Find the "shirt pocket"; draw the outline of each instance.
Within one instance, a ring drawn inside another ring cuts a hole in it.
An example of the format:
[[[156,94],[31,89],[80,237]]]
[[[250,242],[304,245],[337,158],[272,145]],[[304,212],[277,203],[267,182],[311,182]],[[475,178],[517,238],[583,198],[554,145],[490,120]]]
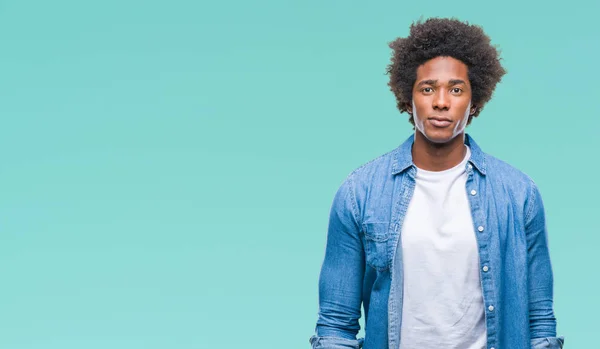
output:
[[[391,264],[391,259],[389,246],[391,234],[390,231],[390,224],[386,222],[380,223],[364,223],[365,247],[366,259],[366,263],[373,268],[377,270],[383,270],[388,269]]]

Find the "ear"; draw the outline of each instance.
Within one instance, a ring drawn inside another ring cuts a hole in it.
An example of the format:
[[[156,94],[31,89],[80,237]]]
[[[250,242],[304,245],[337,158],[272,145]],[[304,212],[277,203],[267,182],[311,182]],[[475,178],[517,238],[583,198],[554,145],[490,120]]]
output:
[[[409,115],[410,113],[411,117],[413,115],[412,104],[413,103],[406,103],[405,106],[406,104],[406,109]]]
[[[472,106],[470,109],[470,113],[469,115],[471,116],[475,114],[477,110],[477,107],[476,106]]]

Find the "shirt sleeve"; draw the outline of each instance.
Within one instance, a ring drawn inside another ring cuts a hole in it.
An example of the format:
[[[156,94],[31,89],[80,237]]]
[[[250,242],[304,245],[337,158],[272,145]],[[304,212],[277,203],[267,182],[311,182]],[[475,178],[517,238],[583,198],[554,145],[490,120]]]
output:
[[[564,337],[548,337],[544,338],[536,338],[531,340],[531,348],[534,349],[562,349],[564,344]]]
[[[525,219],[525,225],[527,245],[529,312],[530,337],[533,349],[546,348],[561,348],[564,341],[562,337],[556,339],[556,320],[553,308],[553,273],[550,259],[544,207],[540,192],[536,185],[532,181]]]
[[[315,334],[310,340],[313,349],[357,349],[362,347],[363,339],[357,339],[356,336],[360,328],[359,321],[361,314],[362,290],[362,284],[364,273],[364,249],[360,235],[361,231],[352,175],[350,175],[339,188],[334,198],[330,212],[324,260],[322,264],[319,279],[319,311]]]

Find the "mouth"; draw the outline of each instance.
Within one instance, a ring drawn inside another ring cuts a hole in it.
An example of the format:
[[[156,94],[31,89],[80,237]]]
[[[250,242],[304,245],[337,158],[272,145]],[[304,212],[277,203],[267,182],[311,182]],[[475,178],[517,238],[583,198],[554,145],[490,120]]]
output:
[[[433,116],[428,118],[429,123],[434,126],[437,127],[441,128],[449,126],[452,122],[452,120],[448,118],[439,116]]]

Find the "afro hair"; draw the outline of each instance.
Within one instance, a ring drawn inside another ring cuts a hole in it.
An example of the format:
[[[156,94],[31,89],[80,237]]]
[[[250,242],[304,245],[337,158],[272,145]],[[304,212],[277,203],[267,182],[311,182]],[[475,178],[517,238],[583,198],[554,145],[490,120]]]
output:
[[[398,38],[389,44],[393,52],[391,62],[387,68],[387,74],[391,77],[388,84],[396,99],[398,109],[402,112],[408,112],[408,108],[411,106],[413,86],[416,79],[417,68],[428,60],[441,56],[453,57],[467,65],[469,80],[472,91],[472,105],[476,107],[475,113],[469,117],[468,123],[481,112],[482,108],[491,98],[497,84],[506,72],[500,63],[499,51],[490,43],[490,39],[479,25],[471,25],[453,18],[430,18],[424,21],[417,21],[411,25],[409,36],[405,38]],[[414,117],[410,115],[410,123],[414,125]]]

